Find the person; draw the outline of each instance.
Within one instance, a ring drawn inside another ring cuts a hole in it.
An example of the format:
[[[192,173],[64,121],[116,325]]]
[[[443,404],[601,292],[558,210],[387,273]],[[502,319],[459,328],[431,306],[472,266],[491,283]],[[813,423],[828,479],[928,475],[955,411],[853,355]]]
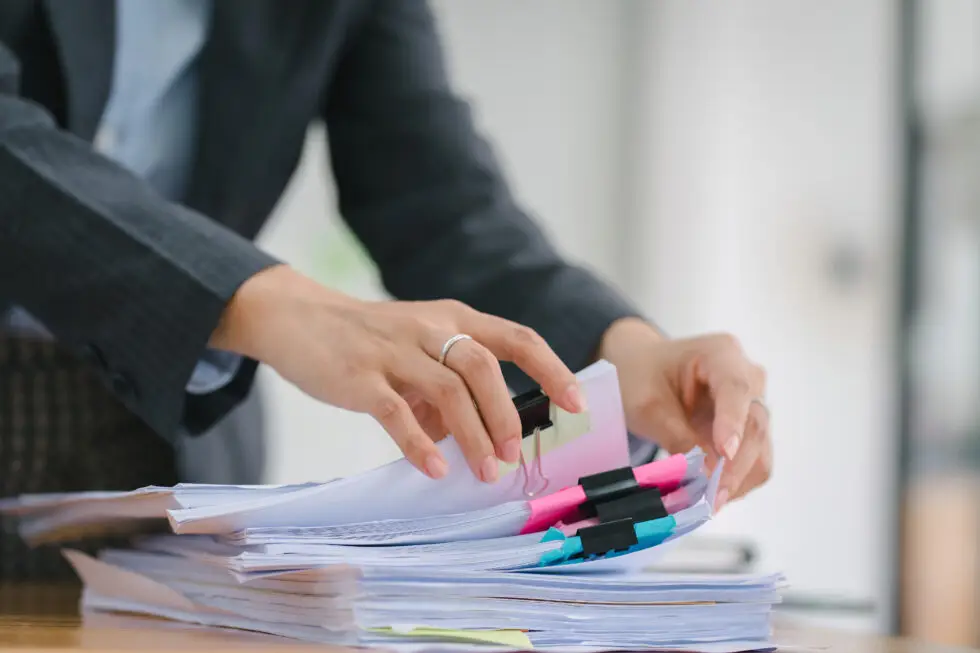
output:
[[[180,439],[214,429],[248,395],[258,363],[266,364],[317,400],[374,416],[415,466],[436,479],[448,471],[434,441],[451,431],[477,477],[494,483],[498,460],[517,461],[521,431],[510,393],[537,385],[567,411],[585,408],[573,372],[602,357],[617,366],[629,429],[635,438],[676,453],[698,445],[728,459],[718,503],[741,496],[766,481],[772,467],[764,373],[728,334],[671,339],[595,274],[564,260],[514,199],[488,145],[449,83],[432,12],[424,0],[170,0],[1,0],[0,5],[0,315],[0,494],[129,488],[179,481],[174,455]],[[295,169],[308,124],[324,121],[341,214],[375,261],[392,301],[366,301],[323,287],[252,244]],[[8,532],[0,556],[5,577],[64,574],[56,554],[26,548]]]

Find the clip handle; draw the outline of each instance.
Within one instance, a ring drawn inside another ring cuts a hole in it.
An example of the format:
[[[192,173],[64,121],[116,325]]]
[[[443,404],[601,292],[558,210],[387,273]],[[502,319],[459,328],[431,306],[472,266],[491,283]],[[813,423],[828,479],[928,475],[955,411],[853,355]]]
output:
[[[586,528],[580,529],[577,536],[581,542],[581,556],[586,558],[596,555],[604,555],[609,553],[627,551],[640,543],[635,530],[634,521],[630,518],[625,518]]]
[[[513,400],[521,421],[522,438],[527,438],[536,432],[553,426],[551,418],[550,399],[539,389],[535,389],[516,396]]]
[[[594,515],[595,508],[598,504],[618,499],[633,493],[640,488],[632,467],[628,466],[580,478],[579,483],[585,494],[587,504],[582,507]]]
[[[595,504],[595,515],[601,523],[613,522],[622,519],[629,518],[638,523],[666,517],[669,513],[664,503],[660,490],[654,486],[611,501]]]

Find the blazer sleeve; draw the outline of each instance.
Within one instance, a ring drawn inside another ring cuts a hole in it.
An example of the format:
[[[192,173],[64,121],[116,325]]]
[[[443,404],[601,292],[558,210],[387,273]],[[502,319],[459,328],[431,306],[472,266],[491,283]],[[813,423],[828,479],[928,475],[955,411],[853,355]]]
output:
[[[615,290],[591,273],[561,258],[539,227],[516,204],[487,142],[475,130],[468,106],[456,96],[449,82],[432,12],[424,0],[375,0],[353,37],[325,100],[324,111],[341,214],[378,265],[385,288],[398,299],[456,298],[482,311],[517,321],[538,331],[574,372],[591,362],[603,332],[615,319],[638,314]],[[529,380],[508,364],[504,370],[513,388],[524,389]]]
[[[172,442],[181,426],[197,433],[209,427],[212,420],[187,419],[185,389],[228,300],[246,279],[275,262],[247,241],[207,218],[165,200],[127,171],[93,152],[89,144],[59,129],[45,109],[18,96],[18,63],[14,55],[0,43],[0,303],[24,306],[62,343],[95,363],[108,387],[129,408],[157,432]]]

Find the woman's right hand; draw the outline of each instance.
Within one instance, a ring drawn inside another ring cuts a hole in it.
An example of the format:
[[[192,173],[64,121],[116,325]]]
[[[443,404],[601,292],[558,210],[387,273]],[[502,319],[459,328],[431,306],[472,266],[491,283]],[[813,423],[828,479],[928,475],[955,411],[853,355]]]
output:
[[[367,302],[328,289],[284,265],[266,269],[245,282],[227,307],[209,345],[231,351],[270,365],[283,377],[314,398],[339,407],[372,415],[384,427],[411,463],[434,479],[446,475],[448,465],[433,442],[452,432],[475,475],[486,483],[497,480],[498,459],[512,464],[518,461],[521,443],[520,420],[503,377],[498,361],[512,361],[528,374],[558,406],[572,413],[584,410],[584,400],[575,377],[538,334],[524,326],[476,311],[456,301],[401,302],[397,301]],[[456,334],[472,336],[453,344],[443,364],[438,363],[444,344]]]

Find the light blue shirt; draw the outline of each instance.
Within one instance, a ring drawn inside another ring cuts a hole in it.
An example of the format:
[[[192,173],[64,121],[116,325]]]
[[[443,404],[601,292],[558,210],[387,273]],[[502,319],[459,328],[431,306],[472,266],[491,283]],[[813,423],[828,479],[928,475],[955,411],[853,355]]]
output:
[[[146,181],[163,196],[178,202],[186,192],[193,161],[197,124],[195,113],[198,87],[197,65],[210,25],[210,0],[116,0],[116,44],[111,91],[95,141],[95,148]],[[240,363],[240,358],[227,352],[209,350],[197,366],[187,386],[188,393],[203,394],[214,391],[232,379]],[[45,327],[22,309],[14,308],[7,317],[5,330],[32,336],[51,337]]]

